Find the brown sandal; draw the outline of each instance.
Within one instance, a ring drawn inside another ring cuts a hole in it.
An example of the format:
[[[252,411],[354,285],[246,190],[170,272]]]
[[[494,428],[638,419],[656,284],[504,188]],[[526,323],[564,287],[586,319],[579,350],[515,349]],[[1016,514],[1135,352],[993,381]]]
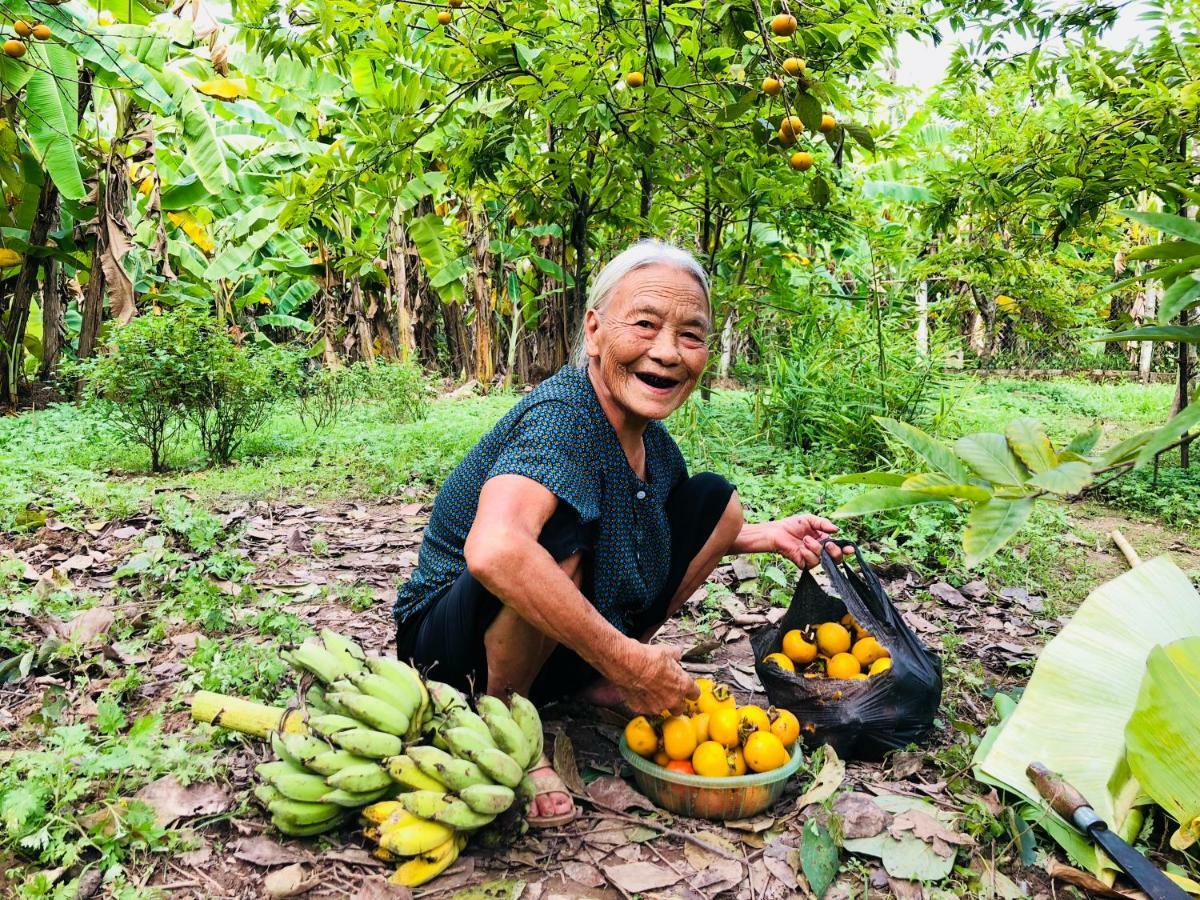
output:
[[[570,792],[544,754],[536,767],[528,773],[535,787],[535,795],[540,796],[552,793],[562,793],[570,798]],[[572,805],[569,811],[550,816],[530,816],[527,821],[532,828],[547,828],[565,825],[575,820],[579,812],[572,799]]]

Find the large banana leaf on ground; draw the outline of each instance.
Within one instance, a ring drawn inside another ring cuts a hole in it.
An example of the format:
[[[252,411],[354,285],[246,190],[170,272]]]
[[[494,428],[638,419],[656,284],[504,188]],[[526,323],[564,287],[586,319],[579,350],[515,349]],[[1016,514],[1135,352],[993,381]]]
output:
[[[1200,637],[1200,596],[1186,575],[1165,556],[1142,564],[1093,591],[1064,628],[1044,649],[1016,709],[982,741],[973,762],[976,777],[1020,797],[1036,813],[1037,819],[1078,863],[1111,883],[1115,868],[1062,819],[1047,810],[1024,772],[1030,761],[1040,761],[1079,789],[1109,826],[1128,840],[1136,836],[1143,818],[1136,805],[1143,790],[1126,760],[1126,729],[1137,707],[1148,658],[1156,646],[1188,637]]]
[[[1167,811],[1180,826],[1171,838],[1172,846],[1183,851],[1200,839],[1200,637],[1188,637],[1151,651],[1135,710],[1126,727],[1125,734],[1129,767],[1147,795]]]

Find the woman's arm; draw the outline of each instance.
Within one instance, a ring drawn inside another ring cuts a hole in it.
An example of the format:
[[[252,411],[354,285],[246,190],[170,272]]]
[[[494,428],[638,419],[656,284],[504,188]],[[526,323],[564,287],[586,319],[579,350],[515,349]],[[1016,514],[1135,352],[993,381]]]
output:
[[[534,628],[575,652],[619,688],[626,702],[636,711],[682,710],[684,698],[695,691],[693,682],[678,663],[679,649],[658,645],[648,645],[626,636],[606,621],[537,539],[560,500],[542,484],[520,475],[508,474],[489,478],[481,492],[476,517],[463,549],[469,572]]]
[[[780,553],[802,568],[814,568],[820,564],[822,540],[837,531],[837,526],[828,520],[814,515],[804,514],[764,523],[744,525],[730,552],[734,554],[775,552]],[[836,543],[830,543],[828,550],[835,561],[841,559],[841,552]]]

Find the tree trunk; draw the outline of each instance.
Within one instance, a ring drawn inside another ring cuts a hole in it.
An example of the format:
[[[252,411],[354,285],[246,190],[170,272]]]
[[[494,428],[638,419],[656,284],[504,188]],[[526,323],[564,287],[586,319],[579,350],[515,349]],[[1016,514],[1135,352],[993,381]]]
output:
[[[463,304],[459,302],[447,303],[440,303],[452,377],[466,379],[471,369],[471,355],[470,342],[463,316]]]
[[[653,190],[653,185],[648,167],[643,164],[640,174],[640,237],[646,238],[651,237],[649,219],[652,206]]]
[[[38,371],[38,380],[47,381],[54,377],[58,359],[66,342],[66,335],[64,289],[57,260],[48,257],[43,264],[42,303],[43,353],[41,364]]]
[[[386,253],[386,265],[389,282],[388,289],[395,319],[395,329],[399,358],[406,360],[416,351],[415,326],[415,317],[412,305],[417,298],[409,286],[408,259],[409,245],[401,214],[400,206],[398,202],[390,216]]]
[[[929,355],[929,288],[928,281],[923,280],[917,285],[916,297],[917,323],[915,336],[918,352],[923,358]]]
[[[353,335],[353,345],[355,357],[369,367],[374,365],[375,357],[372,328],[364,306],[361,281],[358,275],[354,275],[351,280],[347,306],[348,317],[351,321],[351,331]]]
[[[16,279],[0,346],[0,397],[15,405],[23,368],[25,332],[41,259],[27,254]],[[29,247],[43,247],[46,243],[51,225],[56,220],[58,193],[50,178],[46,177],[39,198],[28,241]]]
[[[1152,322],[1156,317],[1159,298],[1161,288],[1158,282],[1147,282],[1145,286],[1143,297],[1142,322]],[[1148,384],[1150,380],[1155,342],[1147,340],[1139,343],[1139,362],[1138,366],[1140,379],[1143,384]]]
[[[473,377],[482,385],[490,385],[495,373],[493,330],[494,325],[492,287],[489,275],[492,266],[487,229],[487,217],[473,212],[469,214],[470,228],[469,241],[473,244],[474,262],[472,277],[470,281],[473,307]]]

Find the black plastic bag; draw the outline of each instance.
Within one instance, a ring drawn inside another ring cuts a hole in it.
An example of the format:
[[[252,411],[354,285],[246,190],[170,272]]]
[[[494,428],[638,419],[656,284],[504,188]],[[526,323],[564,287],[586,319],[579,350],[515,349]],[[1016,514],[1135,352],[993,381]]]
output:
[[[860,573],[853,571],[847,557],[840,567],[823,549],[821,561],[836,596],[826,593],[808,570],[802,573],[788,610],[776,626],[759,631],[752,639],[757,674],[773,706],[788,709],[798,717],[805,746],[813,748],[829,743],[842,759],[880,759],[886,752],[922,742],[928,735],[939,707],[942,688],[941,659],[907,627],[857,546],[839,544],[846,552],[853,547]],[[810,678],[761,662],[769,653],[780,651],[782,636],[790,630],[840,619],[848,612],[891,653],[891,669],[865,680]]]

